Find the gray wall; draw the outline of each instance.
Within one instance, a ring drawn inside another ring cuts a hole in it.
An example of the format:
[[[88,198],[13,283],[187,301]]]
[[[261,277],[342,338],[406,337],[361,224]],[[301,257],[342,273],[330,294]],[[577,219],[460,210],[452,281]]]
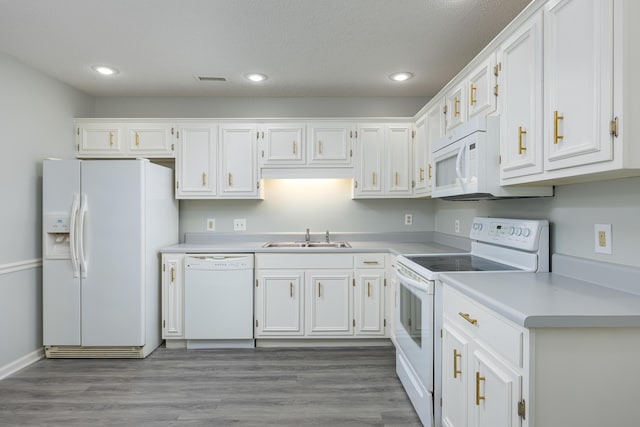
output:
[[[180,226],[181,236],[185,232],[205,232],[207,218],[216,218],[216,231],[233,231],[233,218],[247,218],[247,232],[302,232],[308,227],[314,232],[323,232],[328,229],[333,232],[400,231],[431,231],[434,226],[434,203],[431,199],[399,200],[351,200],[351,180],[343,179],[319,180],[312,179],[265,180],[265,198],[261,201],[253,200],[223,201],[201,200],[181,200],[180,205]],[[413,217],[413,226],[404,226],[404,213],[411,213]]]
[[[436,201],[435,230],[454,235],[454,221],[458,218],[461,222],[460,234],[465,235],[469,233],[471,220],[475,216],[484,216],[549,219],[551,226],[551,244],[553,252],[619,264],[640,267],[640,178],[621,179],[590,183],[560,186],[556,187],[556,196],[552,198],[530,199],[519,199],[499,201],[458,202]],[[612,224],[612,255],[595,254],[594,224]]]
[[[48,157],[72,157],[74,144],[74,117],[93,114],[93,99],[23,64],[0,52],[0,124],[3,154],[0,158],[0,198],[4,207],[0,210],[0,222],[3,226],[3,237],[0,244],[0,271],[9,264],[41,258],[41,217],[42,159]],[[0,275],[0,325],[5,325],[0,331],[0,367],[41,347],[41,268],[34,268]]]
[[[429,98],[419,97],[394,97],[390,98],[376,97],[268,97],[261,98],[241,97],[98,97],[95,106],[95,117],[133,117],[147,118],[152,117],[201,118],[266,117],[412,117],[428,102]]]

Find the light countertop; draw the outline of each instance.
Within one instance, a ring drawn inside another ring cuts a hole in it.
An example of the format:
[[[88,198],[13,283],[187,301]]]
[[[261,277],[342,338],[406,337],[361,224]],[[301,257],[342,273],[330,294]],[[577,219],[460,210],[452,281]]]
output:
[[[456,273],[444,274],[439,277],[443,283],[457,290],[514,322],[527,328],[586,327],[640,327],[640,295],[553,273],[532,273],[502,272],[476,274]]]

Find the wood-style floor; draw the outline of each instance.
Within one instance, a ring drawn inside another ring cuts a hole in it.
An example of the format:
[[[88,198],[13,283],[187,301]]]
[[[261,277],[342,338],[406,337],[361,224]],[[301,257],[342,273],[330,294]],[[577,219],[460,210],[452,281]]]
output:
[[[349,348],[223,350],[168,350],[162,347],[143,360],[90,360],[48,359],[42,360],[0,382],[0,426],[87,426],[98,425],[121,426],[221,426],[228,425],[259,426],[421,426],[420,422],[395,374],[395,352],[391,347]]]

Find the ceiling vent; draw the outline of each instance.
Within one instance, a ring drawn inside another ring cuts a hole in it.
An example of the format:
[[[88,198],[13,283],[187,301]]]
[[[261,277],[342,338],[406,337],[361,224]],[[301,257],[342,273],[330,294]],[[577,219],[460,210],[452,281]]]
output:
[[[204,82],[225,82],[227,81],[225,77],[205,76],[198,76],[195,78],[199,81]]]

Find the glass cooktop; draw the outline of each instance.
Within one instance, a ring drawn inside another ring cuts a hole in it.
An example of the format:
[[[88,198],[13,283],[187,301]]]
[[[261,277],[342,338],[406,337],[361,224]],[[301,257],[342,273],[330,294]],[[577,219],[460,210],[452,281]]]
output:
[[[518,268],[492,261],[478,256],[462,254],[463,255],[449,255],[417,256],[405,255],[406,258],[432,272],[448,272],[471,271],[503,271],[518,270]]]

